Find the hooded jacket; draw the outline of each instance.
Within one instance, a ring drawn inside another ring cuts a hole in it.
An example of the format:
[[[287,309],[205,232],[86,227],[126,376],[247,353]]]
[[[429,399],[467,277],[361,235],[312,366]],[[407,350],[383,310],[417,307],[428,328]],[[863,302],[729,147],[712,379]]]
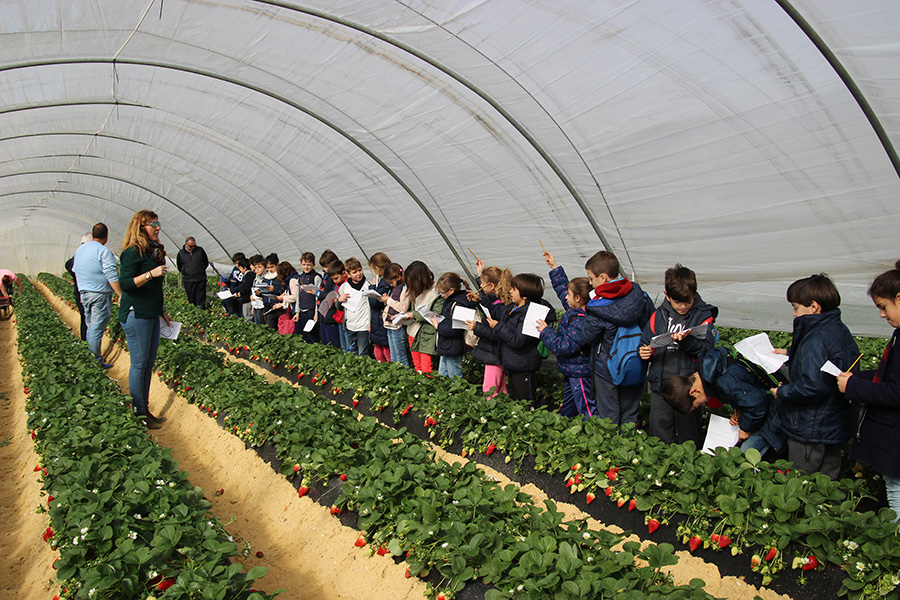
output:
[[[835,377],[821,371],[821,366],[828,360],[841,369],[849,368],[858,356],[858,348],[851,334],[840,318],[840,309],[836,309],[822,313],[794,317],[792,343],[789,353],[790,382],[778,388],[776,402],[782,427],[789,437],[800,442],[810,444],[842,444],[851,438],[856,419],[856,411],[838,390]]]
[[[554,269],[550,274],[551,283],[566,312],[565,312],[556,331],[549,327],[541,331],[540,338],[543,343],[557,357],[557,366],[560,373],[568,377],[585,378],[591,376],[590,353],[590,345],[585,343],[582,332],[586,314],[584,309],[570,307],[567,302],[568,282],[564,272],[559,269]]]
[[[466,347],[464,339],[465,329],[453,329],[452,324],[452,312],[456,306],[472,308],[476,305],[467,298],[467,291],[462,288],[444,300],[440,314],[445,318],[438,325],[437,331],[438,333],[436,351],[438,356],[463,356]]]
[[[609,349],[612,345],[619,327],[637,325],[643,328],[648,321],[653,311],[652,303],[637,284],[622,277],[597,287],[594,293],[598,296],[589,302],[586,308],[586,316],[582,331],[582,336],[586,343],[591,345],[591,353],[594,374],[611,383],[612,379],[607,366],[609,355]]]
[[[644,328],[640,346],[646,346],[654,336],[669,332],[672,320],[680,321],[685,330],[707,323],[709,327],[703,339],[690,335],[666,348],[656,348],[650,362],[647,378],[650,384],[651,391],[659,392],[664,373],[688,375],[697,371],[699,367],[696,363],[701,354],[713,348],[719,335],[714,325],[718,312],[717,307],[705,303],[699,294],[695,294],[692,306],[685,315],[679,315],[665,298]],[[667,369],[665,364],[675,360],[674,369]]]

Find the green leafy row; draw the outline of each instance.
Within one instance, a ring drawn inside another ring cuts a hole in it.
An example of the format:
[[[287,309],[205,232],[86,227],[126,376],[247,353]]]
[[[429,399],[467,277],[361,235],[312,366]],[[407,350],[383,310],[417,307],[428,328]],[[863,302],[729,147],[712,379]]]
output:
[[[17,304],[18,345],[26,388],[28,422],[40,460],[41,481],[46,494],[51,526],[43,536],[61,556],[54,564],[66,598],[201,598],[239,600],[265,600],[276,595],[252,590],[253,581],[267,573],[263,566],[244,574],[241,565],[229,561],[240,552],[216,517],[206,513],[211,504],[203,498],[203,490],[190,484],[169,451],[147,438],[144,426],[132,415],[127,398],[99,367],[85,345],[74,337],[29,282],[23,281],[23,292]]]
[[[176,343],[162,343],[157,363],[161,375],[179,389],[179,393],[211,415],[227,412],[225,427],[244,439],[266,438],[276,447],[283,475],[301,477],[301,496],[314,481],[344,481],[333,511],[351,509],[360,512],[359,526],[364,532],[359,545],[368,544],[371,550],[406,557],[410,575],[425,575],[435,569],[441,576],[439,583],[429,588],[431,596],[451,597],[476,578],[495,587],[487,592],[486,598],[622,598],[708,598],[699,579],[686,586],[673,586],[660,569],[677,561],[671,545],[651,545],[642,552],[638,543],[625,544],[619,553],[612,550],[624,536],[588,530],[586,520],[563,522],[563,516],[549,500],[542,509],[514,485],[501,486],[487,477],[473,462],[463,466],[438,460],[419,438],[402,429],[395,431],[309,390],[282,382],[270,384],[245,365],[225,362],[222,354],[184,334]],[[635,566],[636,558],[646,562],[646,567]]]
[[[327,346],[305,344],[296,336],[281,336],[238,319],[217,316],[180,302],[170,302],[169,310],[176,318],[237,349],[247,349],[263,360],[295,368],[298,373],[315,374],[316,382],[370,397],[375,406],[390,407],[397,419],[411,408],[431,416],[437,426],[431,433],[443,447],[461,440],[466,454],[500,449],[513,461],[533,455],[538,469],[578,476],[569,490],[608,494],[611,499],[645,512],[645,522],[679,522],[678,534],[692,550],[699,545],[721,551],[756,553],[750,559],[751,568],[762,573],[766,582],[783,567],[806,568],[821,561],[840,566],[845,572],[844,591],[854,598],[875,598],[891,592],[900,581],[900,546],[891,510],[856,512],[859,500],[867,493],[860,480],[845,479],[837,482],[792,471],[789,462],[767,463],[751,452],[746,457],[735,449],[712,456],[699,454],[693,445],[669,446],[629,426],[621,429],[604,420],[575,421],[544,410],[535,411],[502,395],[491,399],[465,380],[422,376],[394,363],[380,363],[347,355]],[[247,438],[254,444],[267,440],[265,432],[256,431]],[[775,342],[789,344],[788,338]]]

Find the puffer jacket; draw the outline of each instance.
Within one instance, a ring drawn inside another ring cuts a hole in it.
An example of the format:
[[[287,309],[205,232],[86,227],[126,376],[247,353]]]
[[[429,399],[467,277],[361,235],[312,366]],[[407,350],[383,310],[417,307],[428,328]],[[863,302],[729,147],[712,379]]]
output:
[[[523,335],[522,330],[529,303],[527,301],[523,306],[505,305],[501,312],[499,321],[493,329],[486,323],[477,323],[474,331],[479,337],[500,340],[501,364],[506,372],[536,372],[540,367],[542,358],[538,350],[539,338]],[[556,321],[555,311],[551,308],[545,320],[549,323]],[[538,302],[547,305],[542,301]]]
[[[676,361],[674,373],[688,375],[698,371],[697,359],[703,353],[711,349],[716,342],[719,335],[713,323],[718,314],[718,308],[704,302],[699,294],[695,294],[694,301],[688,313],[684,316],[678,315],[666,298],[653,314],[644,329],[640,346],[648,345],[653,336],[669,332],[668,324],[674,315],[683,320],[685,330],[707,323],[709,327],[703,339],[690,335],[678,343],[676,348],[656,348],[650,362],[647,377],[651,391],[659,392],[661,386],[665,362]]]
[[[388,346],[388,341],[387,332],[384,326],[382,315],[386,305],[378,298],[367,298],[370,308],[370,328],[369,332],[371,344],[376,344],[380,346]],[[389,283],[383,278],[379,278],[378,283],[369,285],[368,288],[374,290],[382,295],[390,293],[392,289]]]
[[[793,323],[793,336],[788,362],[790,382],[778,388],[775,405],[778,411],[782,427],[789,438],[808,444],[842,444],[851,438],[856,419],[856,410],[838,390],[835,377],[821,371],[821,366],[828,360],[841,369],[846,369],[855,361],[859,353],[858,348],[850,332],[840,319],[840,309],[835,309],[822,313],[795,317]]]
[[[652,303],[639,286],[623,277],[600,286],[594,291],[599,296],[588,303],[585,321],[582,331],[582,336],[586,343],[591,345],[591,356],[595,375],[609,382],[613,381],[607,365],[609,355],[609,349],[612,345],[618,328],[622,326],[638,325],[642,328],[646,325],[653,311]]]

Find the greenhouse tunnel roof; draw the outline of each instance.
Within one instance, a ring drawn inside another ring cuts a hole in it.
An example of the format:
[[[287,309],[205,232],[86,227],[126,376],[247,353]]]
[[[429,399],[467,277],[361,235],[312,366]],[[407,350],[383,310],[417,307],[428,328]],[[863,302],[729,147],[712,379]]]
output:
[[[401,264],[423,259],[434,271],[474,275],[474,259],[546,276],[542,244],[572,276],[583,275],[585,259],[601,248],[616,253],[625,273],[659,299],[664,271],[678,261],[696,271],[703,299],[720,307],[719,323],[763,329],[790,329],[791,315],[784,293],[791,280],[824,271],[839,283],[844,319],[855,333],[886,335],[889,330],[865,295],[869,281],[900,258],[895,225],[900,217],[898,143],[900,4],[889,0],[752,0],[614,1],[488,0],[461,2],[358,0],[304,3],[269,0],[6,0],[0,9],[0,266],[25,273],[60,272],[85,232],[99,220],[111,227],[110,246],[116,253],[133,212],[148,207],[159,214],[170,255],[191,235],[223,270],[233,252],[274,252],[297,265],[302,251],[334,250],[341,258],[384,252]]]

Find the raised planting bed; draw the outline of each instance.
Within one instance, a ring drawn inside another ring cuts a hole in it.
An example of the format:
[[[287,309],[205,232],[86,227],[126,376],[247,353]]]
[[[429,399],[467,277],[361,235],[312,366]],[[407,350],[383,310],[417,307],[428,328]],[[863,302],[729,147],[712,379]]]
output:
[[[61,554],[54,566],[65,598],[221,598],[231,600],[266,600],[277,595],[254,590],[255,580],[267,573],[263,566],[242,574],[242,566],[229,560],[242,551],[230,540],[216,516],[206,513],[210,506],[201,489],[192,486],[166,449],[154,443],[128,407],[128,400],[98,365],[86,346],[75,338],[29,282],[23,280],[23,292],[17,303],[18,343],[26,392],[29,427],[41,462],[34,469],[39,472],[48,503],[40,509],[48,511],[51,523],[43,538]]]

